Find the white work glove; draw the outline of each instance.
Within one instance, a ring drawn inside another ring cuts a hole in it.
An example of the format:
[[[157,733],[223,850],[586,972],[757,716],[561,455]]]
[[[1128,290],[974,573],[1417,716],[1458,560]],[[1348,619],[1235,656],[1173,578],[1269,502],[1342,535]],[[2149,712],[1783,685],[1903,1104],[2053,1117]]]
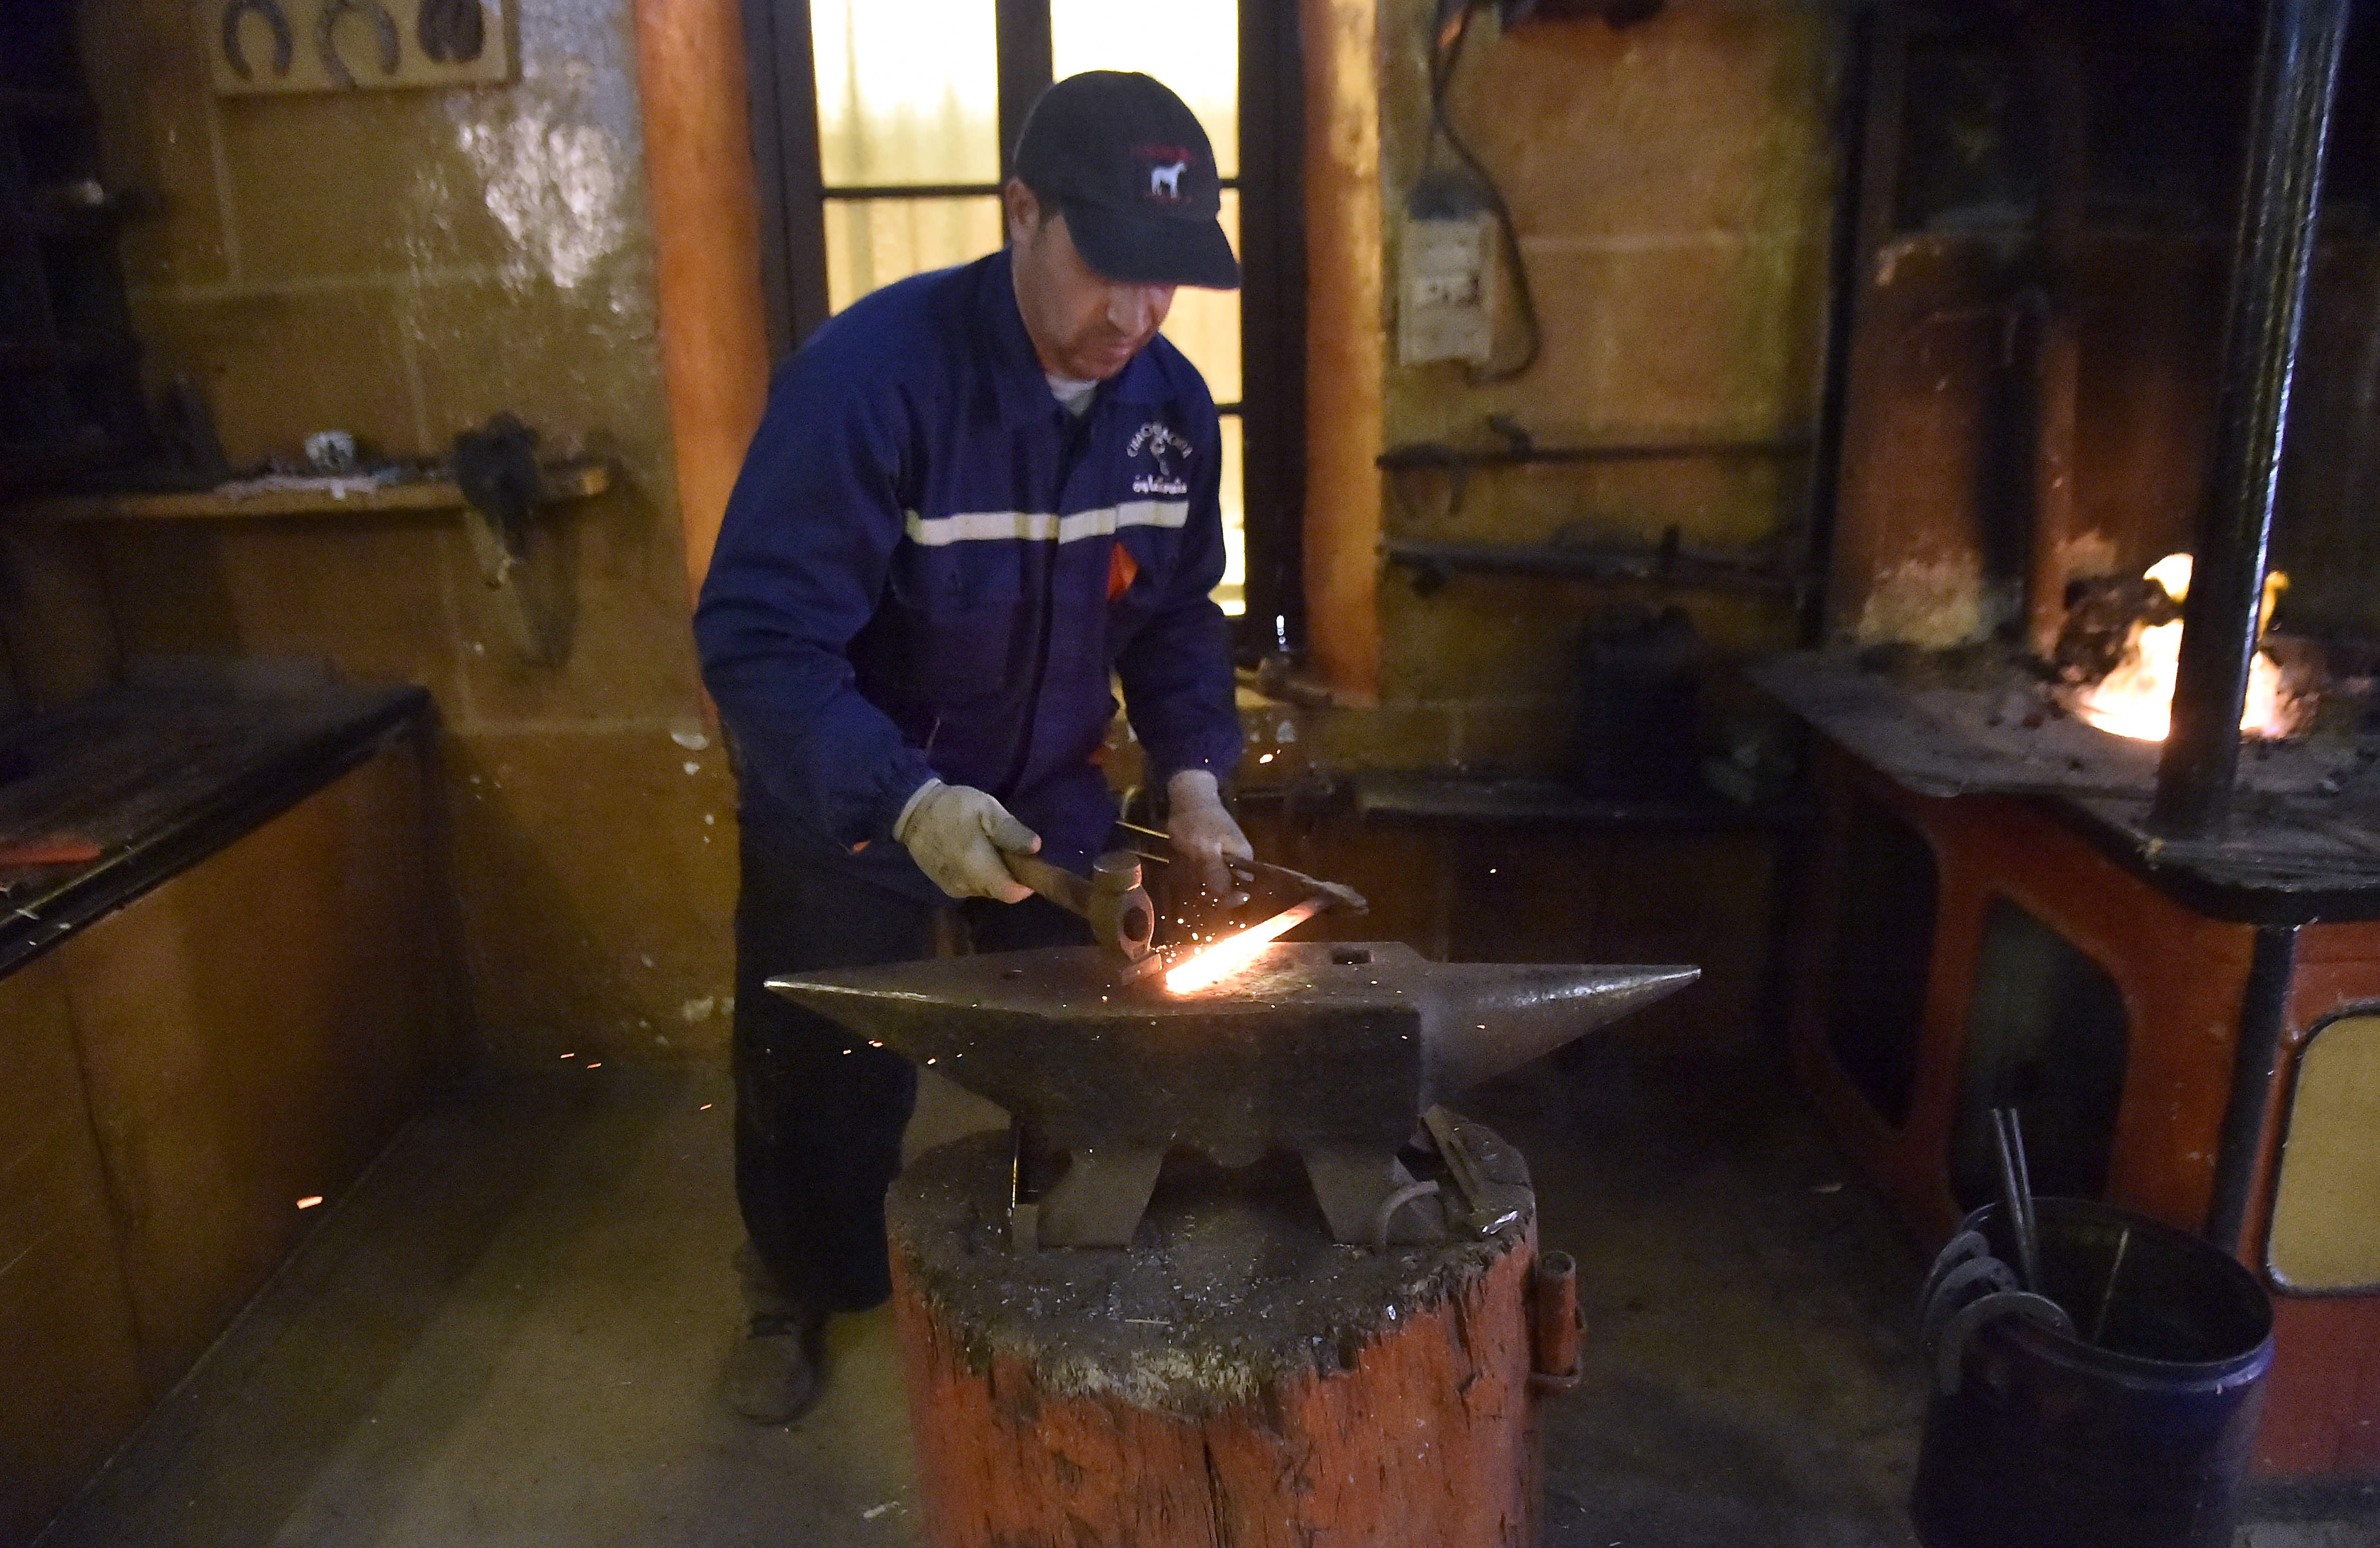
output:
[[[1182,770],[1168,779],[1170,843],[1175,851],[1188,861],[1203,890],[1234,908],[1246,902],[1246,895],[1232,880],[1226,859],[1252,860],[1255,853],[1242,830],[1223,806],[1216,776],[1207,770]]]
[[[1030,853],[1040,847],[1040,837],[1008,811],[999,800],[981,789],[930,780],[911,796],[893,827],[893,837],[905,846],[926,875],[953,898],[982,897],[1013,904],[1032,896],[1030,889],[1015,880],[1001,859],[1002,852]]]

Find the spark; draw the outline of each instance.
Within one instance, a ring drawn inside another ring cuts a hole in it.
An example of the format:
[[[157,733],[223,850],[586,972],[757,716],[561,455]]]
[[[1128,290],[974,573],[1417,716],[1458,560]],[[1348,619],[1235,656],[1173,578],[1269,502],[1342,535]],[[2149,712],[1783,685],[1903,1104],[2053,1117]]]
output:
[[[296,1207],[301,1210],[309,1209],[321,1205],[324,1201],[322,1196],[309,1196],[296,1201]]]

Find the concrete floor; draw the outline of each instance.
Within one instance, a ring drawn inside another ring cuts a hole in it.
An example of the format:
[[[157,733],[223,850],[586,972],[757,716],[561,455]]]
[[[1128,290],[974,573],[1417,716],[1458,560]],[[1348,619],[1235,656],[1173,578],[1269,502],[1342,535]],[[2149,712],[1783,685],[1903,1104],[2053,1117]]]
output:
[[[910,1457],[888,1319],[881,1311],[836,1323],[829,1396],[793,1428],[753,1428],[720,1408],[713,1384],[738,1327],[726,1082],[720,1069],[641,1070],[616,1066],[535,1079],[481,1079],[453,1093],[328,1214],[283,1273],[47,1537],[42,1548],[376,1548],[388,1544],[895,1547],[919,1540]],[[1590,1330],[1588,1382],[1548,1415],[1548,1548],[1902,1548],[1921,1385],[1907,1325],[1920,1266],[1754,1051],[1672,1053],[1616,1038],[1521,1073],[1463,1105],[1525,1149],[1537,1174],[1545,1243],[1578,1253]],[[2240,1548],[2376,1548],[2380,1527],[2329,1521],[2243,1528]],[[991,1111],[939,1083],[921,1108],[913,1145],[963,1131]]]

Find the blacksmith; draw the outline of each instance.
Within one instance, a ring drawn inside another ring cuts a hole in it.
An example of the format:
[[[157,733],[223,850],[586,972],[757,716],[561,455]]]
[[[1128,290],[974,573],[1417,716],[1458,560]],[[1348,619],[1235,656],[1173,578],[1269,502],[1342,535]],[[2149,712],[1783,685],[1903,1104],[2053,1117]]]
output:
[[[1238,266],[1218,220],[1220,188],[1208,136],[1176,95],[1148,76],[1095,71],[1055,83],[1029,115],[1003,191],[1006,250],[877,290],[824,324],[781,370],[727,511],[695,621],[703,670],[736,750],[742,824],[735,1029],[736,1189],[750,1244],[742,1258],[752,1316],[728,1395],[752,1419],[782,1422],[815,1395],[819,1328],[826,1315],[874,1306],[889,1294],[881,1205],[917,1088],[908,1064],[765,992],[761,981],[781,972],[917,958],[932,952],[941,913],[953,908],[979,950],[1087,940],[1081,923],[1018,885],[1000,857],[1028,850],[1079,872],[1107,846],[1115,806],[1099,761],[1121,682],[1126,712],[1169,801],[1172,840],[1211,892],[1230,892],[1223,859],[1251,852],[1218,790],[1240,754],[1224,617],[1209,596],[1224,570],[1218,414],[1198,372],[1159,333],[1178,286],[1235,288]]]

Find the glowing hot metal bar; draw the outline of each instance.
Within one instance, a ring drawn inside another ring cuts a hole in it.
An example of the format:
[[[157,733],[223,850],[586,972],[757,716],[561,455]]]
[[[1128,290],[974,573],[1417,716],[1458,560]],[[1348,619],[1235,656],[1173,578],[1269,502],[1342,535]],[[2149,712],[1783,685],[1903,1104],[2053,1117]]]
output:
[[[1180,994],[1200,991],[1249,966],[1268,944],[1320,911],[1330,900],[1318,895],[1189,957],[1167,970],[1163,983],[1169,993]]]

